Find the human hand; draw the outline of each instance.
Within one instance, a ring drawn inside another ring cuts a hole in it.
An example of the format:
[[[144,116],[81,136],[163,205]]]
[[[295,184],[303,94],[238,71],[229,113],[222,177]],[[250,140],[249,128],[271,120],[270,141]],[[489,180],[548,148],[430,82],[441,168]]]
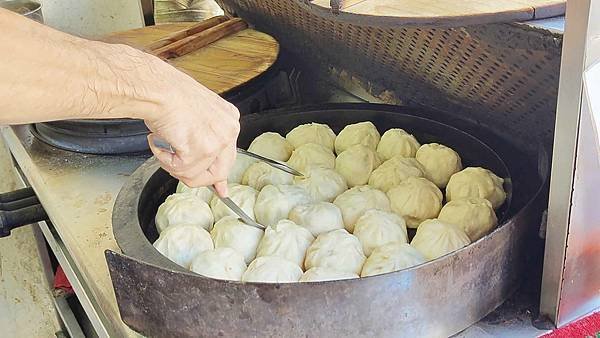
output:
[[[225,195],[228,172],[234,161],[236,140],[239,130],[239,114],[236,108],[185,74],[159,59],[129,46],[88,40],[68,35],[8,11],[0,9],[0,31],[12,33],[0,36],[0,45],[11,46],[11,54],[6,53],[0,64],[0,124],[19,124],[68,119],[97,119],[130,118],[143,119],[151,131],[173,146],[176,154],[168,153],[151,145],[152,150],[165,169],[189,186],[214,185],[220,195]]]
[[[93,88],[93,101],[99,101],[92,108],[105,118],[126,117],[143,119],[151,132],[148,137],[150,148],[165,170],[190,187],[214,185],[220,196],[227,196],[227,176],[236,158],[236,143],[239,130],[239,113],[237,108],[186,74],[154,56],[124,45],[119,45],[91,42],[87,45],[96,57],[104,62],[98,62],[97,75],[93,78],[95,82],[87,86]],[[155,136],[165,141],[173,148],[174,153],[158,147],[152,141]],[[98,78],[111,80],[101,82],[110,84],[111,89],[98,89]]]
[[[165,170],[186,184],[191,187],[214,185],[218,193],[222,196],[227,196],[227,176],[235,160],[236,152],[236,143],[239,130],[239,112],[234,106],[190,77],[166,64],[158,66],[160,71],[155,73],[172,86],[160,103],[160,108],[157,114],[145,119],[146,124],[150,130],[149,140],[150,148]],[[152,140],[155,134],[170,144],[173,149],[174,153],[165,150],[156,146]]]

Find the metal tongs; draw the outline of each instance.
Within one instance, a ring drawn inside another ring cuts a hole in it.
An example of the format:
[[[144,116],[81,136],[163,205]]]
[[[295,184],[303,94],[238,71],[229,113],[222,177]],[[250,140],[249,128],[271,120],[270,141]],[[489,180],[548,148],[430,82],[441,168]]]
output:
[[[261,229],[265,229],[265,226],[256,222],[249,216],[232,200],[228,197],[220,197],[213,186],[208,186],[208,188],[230,209],[238,216],[240,220],[248,225]],[[275,168],[296,176],[303,176],[303,174],[296,170],[290,167],[285,163],[267,158],[240,148],[236,148],[238,153],[257,159]],[[171,153],[175,153],[173,147],[165,141],[155,136],[153,140],[154,145]]]
[[[243,211],[234,201],[227,197],[222,197],[217,194],[213,186],[209,186],[208,188],[229,208],[238,216],[240,220],[248,225],[253,226],[260,229],[265,229],[266,227],[256,222]],[[254,158],[266,163],[271,166],[275,168],[296,176],[304,176],[300,172],[290,167],[285,163],[267,158],[240,148],[237,148],[237,153],[245,155]]]
[[[233,200],[228,197],[222,197],[218,195],[213,185],[206,187],[210,190],[230,209],[238,216],[241,221],[248,225],[264,230],[267,227],[255,221],[242,210]]]
[[[296,176],[304,176],[303,174],[291,167],[286,164],[286,163],[275,160],[270,159],[254,153],[248,151],[237,147],[237,153],[249,156],[259,160],[266,163],[271,166],[275,168]]]

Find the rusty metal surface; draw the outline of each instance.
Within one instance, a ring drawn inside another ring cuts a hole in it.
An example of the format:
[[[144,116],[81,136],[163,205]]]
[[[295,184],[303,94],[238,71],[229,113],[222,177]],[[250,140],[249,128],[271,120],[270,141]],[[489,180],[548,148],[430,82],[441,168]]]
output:
[[[521,279],[528,252],[526,241],[537,232],[545,197],[537,177],[536,168],[527,168],[513,148],[511,158],[515,164],[511,169],[517,182],[538,181],[537,185],[521,184],[515,200],[517,211],[509,221],[481,240],[453,254],[418,267],[383,275],[353,280],[318,283],[269,284],[228,282],[209,279],[184,270],[156,252],[145,237],[151,238],[153,234],[143,232],[140,223],[151,232],[153,215],[162,198],[174,190],[175,181],[150,160],[138,169],[120,192],[113,215],[113,229],[121,250],[130,257],[107,251],[106,255],[122,319],[135,330],[150,336],[313,336],[444,337],[459,332],[482,318],[502,303],[515,289]],[[263,128],[271,130],[277,123],[276,119],[262,116]],[[258,127],[244,133],[244,124],[242,120],[242,141],[254,134],[262,132]],[[117,232],[125,226],[136,233],[125,236]],[[498,146],[503,154],[511,154],[511,149]],[[144,200],[140,199],[144,188],[148,188]],[[478,132],[485,135],[487,130],[479,127]],[[289,120],[290,125],[302,122]]]

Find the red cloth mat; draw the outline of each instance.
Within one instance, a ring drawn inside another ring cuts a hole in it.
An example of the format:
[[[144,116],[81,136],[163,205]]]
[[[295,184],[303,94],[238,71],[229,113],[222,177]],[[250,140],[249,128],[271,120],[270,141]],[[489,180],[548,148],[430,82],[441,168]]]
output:
[[[58,289],[70,294],[74,292],[71,285],[64,272],[61,266],[59,265],[55,273],[54,284],[54,289]]]
[[[582,318],[569,324],[565,326],[555,330],[549,333],[542,335],[541,338],[588,338],[586,337],[595,338],[600,338],[600,312],[596,312],[592,314]]]

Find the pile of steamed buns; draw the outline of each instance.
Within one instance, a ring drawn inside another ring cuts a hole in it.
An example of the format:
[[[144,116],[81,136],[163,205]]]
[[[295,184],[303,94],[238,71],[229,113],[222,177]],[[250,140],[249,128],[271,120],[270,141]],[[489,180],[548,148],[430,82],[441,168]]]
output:
[[[267,132],[254,139],[248,150],[272,159],[284,161],[305,175],[296,177],[244,155],[239,155],[229,178],[229,197],[254,220],[267,227],[265,231],[245,224],[206,187],[190,188],[179,182],[176,194],[169,196],[158,209],[155,221],[159,236],[154,245],[157,250],[174,262],[197,273],[211,278],[250,282],[306,282],[360,278],[405,269],[437,258],[457,250],[486,235],[497,225],[495,210],[503,204],[506,197],[502,179],[487,169],[476,167],[463,168],[459,154],[449,147],[435,143],[421,145],[415,137],[401,129],[389,129],[382,136],[371,122],[362,122],[347,126],[336,136],[329,126],[315,123],[300,125],[283,137],[279,133]],[[410,242],[406,227],[416,229],[416,233]]]

